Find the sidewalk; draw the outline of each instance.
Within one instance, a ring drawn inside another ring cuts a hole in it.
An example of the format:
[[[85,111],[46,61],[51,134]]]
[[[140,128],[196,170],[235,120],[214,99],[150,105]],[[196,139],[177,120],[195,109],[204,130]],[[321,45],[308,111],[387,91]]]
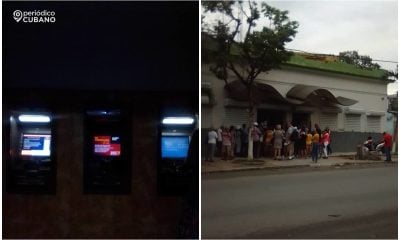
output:
[[[384,156],[381,157],[382,160],[354,160],[355,153],[335,153],[327,159],[318,159],[318,163],[313,163],[311,158],[303,159],[286,160],[278,161],[271,158],[260,158],[249,162],[246,158],[236,158],[233,160],[224,161],[219,158],[215,157],[213,162],[207,162],[202,159],[202,174],[222,172],[254,170],[269,169],[290,168],[313,167],[331,167],[348,165],[369,164],[384,164]],[[392,156],[392,161],[397,164],[397,154]]]

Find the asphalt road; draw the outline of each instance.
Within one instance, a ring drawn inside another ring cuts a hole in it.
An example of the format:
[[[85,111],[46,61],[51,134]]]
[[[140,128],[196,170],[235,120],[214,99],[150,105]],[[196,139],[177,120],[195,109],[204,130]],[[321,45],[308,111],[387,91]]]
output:
[[[312,171],[273,173],[269,171],[253,171],[225,174],[215,174],[202,177],[202,238],[397,238],[397,164],[395,165],[377,166],[369,168],[322,171]]]

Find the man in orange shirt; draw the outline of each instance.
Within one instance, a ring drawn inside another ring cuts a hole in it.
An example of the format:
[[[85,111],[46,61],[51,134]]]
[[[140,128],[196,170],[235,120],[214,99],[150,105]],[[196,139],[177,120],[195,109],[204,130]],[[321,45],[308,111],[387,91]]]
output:
[[[383,132],[383,137],[384,145],[386,156],[386,160],[384,161],[389,162],[391,161],[391,155],[392,141],[392,137],[389,133]]]

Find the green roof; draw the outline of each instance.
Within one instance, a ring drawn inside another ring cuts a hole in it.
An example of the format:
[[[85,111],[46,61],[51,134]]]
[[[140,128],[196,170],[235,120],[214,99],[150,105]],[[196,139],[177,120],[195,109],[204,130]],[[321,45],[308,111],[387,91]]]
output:
[[[307,68],[325,71],[358,76],[371,78],[384,79],[386,76],[386,71],[382,69],[364,69],[353,65],[338,61],[322,61],[318,60],[308,59],[304,56],[299,54],[294,54],[286,64],[288,65]]]
[[[339,61],[325,61],[317,60],[305,57],[305,55],[314,55],[318,56],[318,54],[308,54],[294,53],[288,62],[282,64],[286,65],[298,67],[318,70],[350,75],[362,77],[391,81],[393,80],[387,79],[387,71],[383,69],[366,69]],[[217,46],[213,38],[205,34],[202,34],[202,61],[208,62],[211,61],[210,56],[208,53],[217,51]],[[232,55],[239,56],[240,51],[237,46],[234,45],[232,48]],[[321,53],[320,56],[324,56]]]

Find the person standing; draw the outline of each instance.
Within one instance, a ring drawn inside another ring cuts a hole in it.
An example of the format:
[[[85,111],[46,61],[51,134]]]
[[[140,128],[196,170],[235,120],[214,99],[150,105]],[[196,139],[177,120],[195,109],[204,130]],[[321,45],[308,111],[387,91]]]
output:
[[[242,141],[242,137],[241,135],[242,131],[240,127],[240,125],[238,125],[237,127],[236,125],[235,138],[235,156],[239,156],[241,155]]]
[[[311,156],[312,144],[312,139],[313,135],[311,133],[307,128],[306,131],[307,134],[306,139],[306,155],[307,157]]]
[[[223,125],[221,125],[219,129],[217,131],[218,138],[217,141],[217,156],[221,157],[222,155],[222,133],[224,129]]]
[[[391,161],[391,157],[392,141],[392,137],[389,133],[383,132],[384,149],[385,149],[386,158],[385,162],[389,162]]]
[[[236,140],[236,134],[235,127],[233,126],[231,126],[229,130],[229,131],[231,138],[231,150],[230,155],[232,159],[233,159],[235,155],[234,152],[235,154]]]
[[[260,140],[261,132],[258,127],[258,123],[256,122],[254,122],[251,134],[252,134],[253,144],[253,156],[254,158],[258,158],[259,156],[259,152]]]
[[[269,128],[267,128],[265,132],[263,144],[264,144],[264,150],[263,155],[266,157],[270,157],[270,153],[272,152],[273,145],[273,131],[270,126]]]
[[[327,159],[328,157],[328,146],[330,141],[330,137],[328,131],[328,129],[325,129],[323,133],[322,142],[323,145],[324,159]]]
[[[224,128],[221,135],[222,135],[222,160],[228,160],[232,157],[230,155],[231,153],[231,136],[228,128]]]
[[[319,135],[319,139],[320,143],[319,141],[318,153],[321,158],[322,156],[323,151],[322,136],[322,131],[318,124],[316,122],[315,126],[315,130]]]
[[[319,135],[317,131],[315,130],[313,130],[312,133],[313,137],[312,135],[312,161],[316,163],[317,163],[318,159],[319,143]]]
[[[295,158],[299,157],[300,153],[300,147],[301,143],[300,134],[301,130],[295,126],[294,127],[294,131],[296,131],[292,133],[292,141],[294,145],[294,156]]]
[[[273,140],[274,150],[274,160],[280,160],[281,158],[281,153],[283,142],[284,135],[284,131],[282,130],[281,129],[281,125],[278,124],[276,127],[275,131],[274,129],[273,137],[274,141]]]
[[[329,136],[329,143],[327,147],[328,155],[331,155],[332,154],[332,150],[331,146],[332,138],[331,131],[329,127],[327,127],[327,129]]]
[[[216,144],[218,139],[218,135],[216,131],[215,131],[213,127],[208,133],[208,148],[206,161],[208,161],[213,162],[213,158],[215,153]]]
[[[260,137],[260,141],[259,146],[258,155],[262,157],[266,155],[264,155],[265,149],[265,139],[267,128],[267,121],[263,121],[259,127],[260,133],[261,131]]]
[[[300,133],[299,143],[300,157],[302,158],[304,157],[305,159],[307,155],[306,152],[306,139],[307,137],[306,130],[303,126],[303,128],[301,128]]]
[[[243,157],[247,157],[248,151],[248,129],[246,128],[246,124],[243,124],[242,127],[241,135],[242,141],[241,140],[242,144],[241,153],[242,153],[241,156]]]
[[[295,132],[295,129],[289,121],[288,126],[288,128],[286,134],[286,141],[287,155],[289,160],[292,160],[294,157],[294,142],[295,134],[298,134],[297,129]],[[293,133],[293,137],[292,135]]]

